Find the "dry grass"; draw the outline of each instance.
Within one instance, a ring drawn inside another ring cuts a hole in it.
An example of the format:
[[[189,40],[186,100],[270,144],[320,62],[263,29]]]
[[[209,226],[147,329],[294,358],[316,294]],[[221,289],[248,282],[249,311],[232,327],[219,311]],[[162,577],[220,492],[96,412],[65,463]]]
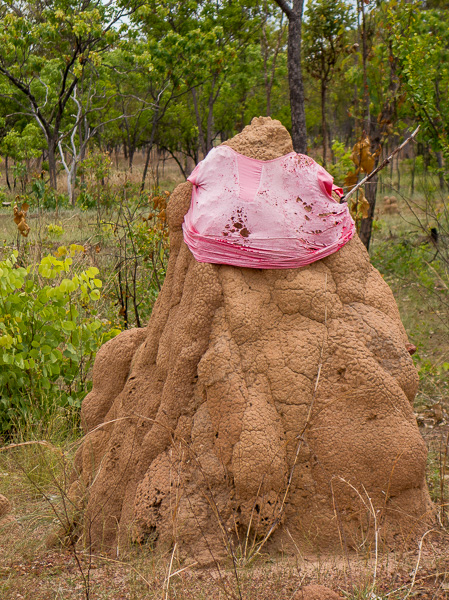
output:
[[[180,182],[184,180],[181,172],[175,160],[171,158],[164,160],[157,156],[157,152],[153,150],[151,158],[146,180],[146,189],[152,186],[159,185],[163,188],[171,190]],[[125,178],[129,183],[140,185],[144,168],[145,158],[143,152],[137,152],[134,157],[132,171],[130,171],[128,161],[122,153],[118,153],[113,152],[110,156],[113,164],[113,170],[110,183],[115,184],[121,184]],[[63,169],[59,173],[57,179],[57,187],[59,193],[67,194],[67,182],[66,175]],[[40,160],[29,160],[28,171],[31,177],[40,175]],[[0,165],[0,187],[4,192],[8,192],[5,173],[4,160]],[[21,194],[21,187],[20,182],[16,181],[16,186],[12,191],[13,194]],[[10,172],[10,185],[14,185],[13,177]],[[190,159],[189,166],[191,170],[194,166]]]
[[[344,556],[279,556],[275,558],[260,553],[257,560],[246,566],[238,566],[236,573],[230,562],[222,568],[197,569],[179,561],[176,546],[165,553],[151,551],[148,547],[134,546],[119,560],[99,555],[90,556],[81,549],[74,550],[67,541],[65,546],[55,542],[53,532],[59,529],[65,513],[62,504],[73,448],[39,444],[19,444],[0,452],[0,492],[12,501],[14,521],[0,526],[0,599],[5,600],[21,599],[46,600],[57,599],[122,600],[199,600],[203,599],[218,600],[233,598],[241,600],[290,600],[301,586],[314,582],[326,585],[352,599],[367,600],[444,599],[449,588],[449,536],[442,531],[426,534],[412,552],[375,554],[372,547]]]

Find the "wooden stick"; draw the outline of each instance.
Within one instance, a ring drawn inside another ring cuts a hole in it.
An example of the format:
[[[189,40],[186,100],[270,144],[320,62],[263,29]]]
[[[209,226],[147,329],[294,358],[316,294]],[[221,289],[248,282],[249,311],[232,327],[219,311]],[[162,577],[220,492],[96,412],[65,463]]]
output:
[[[406,146],[416,135],[420,129],[420,125],[419,125],[408,138],[398,147],[378,166],[369,174],[363,178],[360,182],[341,199],[341,202],[347,202],[348,198],[354,194],[358,189],[371,179],[381,170],[389,164],[392,158]]]
[[[7,450],[24,446],[35,445],[40,445],[45,446],[62,454],[63,452],[61,449],[56,447],[50,443],[44,440],[45,441],[39,441],[35,440],[37,441],[29,441],[18,443],[9,444],[8,446],[0,447],[0,452]]]

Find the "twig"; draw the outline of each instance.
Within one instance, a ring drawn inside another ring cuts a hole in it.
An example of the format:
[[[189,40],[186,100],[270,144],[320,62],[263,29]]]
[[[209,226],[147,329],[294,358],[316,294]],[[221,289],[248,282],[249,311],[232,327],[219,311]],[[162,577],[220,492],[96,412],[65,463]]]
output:
[[[440,443],[440,466],[439,464],[440,472],[440,506],[439,519],[440,523],[443,528],[445,527],[446,515],[446,508],[447,504],[445,502],[445,475],[447,463],[448,456],[449,442],[449,431],[446,436],[444,456],[442,450]]]
[[[23,446],[34,445],[41,445],[49,448],[61,454],[63,454],[63,453],[60,448],[58,448],[46,441],[26,441],[28,442],[24,442],[12,444],[8,445],[9,446],[0,447],[0,452],[11,449]]]
[[[234,572],[236,580],[238,595],[239,593],[238,599],[232,591],[230,593],[226,588],[226,579],[222,572],[219,561],[215,557],[211,548],[207,537],[204,533],[200,523],[193,507],[190,496],[185,486],[183,486],[189,506],[198,528],[203,538],[208,551],[214,563],[221,585],[226,597],[230,597],[234,600],[243,600],[242,597],[234,553],[232,549],[231,540],[228,541],[230,551],[232,559]],[[220,527],[222,527],[219,513],[218,516],[218,520]],[[209,498],[205,496],[209,503],[211,505]],[[211,501],[215,502],[214,497]]]
[[[301,589],[302,585],[303,584],[306,577],[306,574],[304,574],[301,579],[298,586],[295,589],[292,595],[290,596],[288,600],[293,600],[293,599],[298,597],[298,595],[297,595]]]
[[[398,147],[379,165],[370,173],[365,177],[346,194],[341,200],[341,202],[347,202],[348,198],[354,194],[358,189],[374,177],[377,173],[388,165],[393,157],[409,143],[416,135],[420,129],[420,125],[419,125],[410,136]]]
[[[337,522],[339,538],[342,549],[344,551],[347,563],[351,589],[354,589],[351,566],[349,557],[348,546],[345,532],[343,526],[339,509],[337,505],[334,489],[333,482],[332,478],[330,484],[331,489],[334,512]]]
[[[181,573],[194,566],[198,565],[198,563],[199,562],[195,561],[194,562],[170,574],[169,578],[175,577],[175,576],[180,574]]]
[[[449,287],[448,286],[437,271],[436,270],[428,261],[424,260],[423,261],[434,273],[438,279],[441,285],[448,291],[449,291]]]
[[[378,543],[379,531],[377,521],[377,516],[371,498],[368,493],[363,484],[362,487],[365,493],[369,503],[371,512],[374,522],[375,547],[375,560],[373,576],[373,580],[371,590],[371,595],[373,595],[375,590],[377,581],[378,559]]]
[[[363,490],[368,500],[368,504],[358,489],[352,484],[341,476],[332,477],[347,485],[353,490],[367,510],[369,514],[373,517],[375,532],[375,565],[373,577],[372,591],[374,590],[376,583],[378,559],[378,524],[375,510],[370,497],[365,487],[362,485]],[[369,525],[363,540],[358,546],[361,548],[365,545],[368,540],[369,532]],[[331,481],[331,487],[332,485],[332,479]]]
[[[393,464],[389,477],[387,489],[385,493],[384,508],[383,506],[384,514],[385,514],[387,510],[387,503],[390,495],[390,491],[392,479],[395,469],[399,461],[405,453],[405,449],[398,455],[397,455]]]
[[[173,561],[177,546],[177,542],[175,542],[171,556],[168,571],[167,576],[164,583],[164,587],[166,586],[165,600],[168,600],[169,591],[171,574],[172,571]]]
[[[413,571],[413,575],[411,584],[409,589],[406,595],[404,596],[403,600],[407,600],[411,593],[415,584],[416,576],[417,572],[419,568],[421,558],[422,550],[424,539],[428,534],[434,531],[434,529],[433,529],[426,531],[423,535],[419,543],[419,549],[417,561],[416,565]]]
[[[152,584],[132,565],[129,563],[101,555],[96,555],[89,552],[89,557],[98,559],[102,561],[111,562],[121,565],[133,571],[139,577],[143,580],[150,590],[152,588]],[[188,565],[191,566],[193,565]]]

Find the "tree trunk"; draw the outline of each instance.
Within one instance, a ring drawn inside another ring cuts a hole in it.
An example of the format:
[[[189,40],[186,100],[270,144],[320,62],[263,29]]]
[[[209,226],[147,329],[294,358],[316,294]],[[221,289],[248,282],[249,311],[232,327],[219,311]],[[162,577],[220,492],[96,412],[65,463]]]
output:
[[[446,184],[443,172],[444,170],[444,164],[443,160],[442,153],[443,152],[439,151],[435,153],[436,155],[437,162],[438,166],[438,173],[440,188],[441,191],[444,191],[446,187]]]
[[[11,185],[9,179],[9,170],[8,159],[8,155],[6,155],[5,158],[5,172],[6,182],[9,190],[11,191]]]
[[[305,114],[304,99],[304,92],[301,63],[301,36],[303,5],[303,0],[293,0],[293,8],[289,15],[288,46],[288,70],[291,114],[292,126],[292,135],[293,147],[296,152],[304,154],[307,152],[307,138]]]
[[[142,176],[140,192],[143,193],[145,185],[145,182],[149,165],[151,151],[153,147],[157,127],[159,119],[160,108],[158,105],[153,116],[152,129],[150,139],[148,146],[145,164]],[[161,117],[162,117],[165,111],[163,109]]]
[[[378,180],[378,175],[375,175],[365,186],[365,196],[370,206],[367,218],[361,220],[359,236],[368,251],[369,249],[372,231],[372,223],[373,223],[376,200]]]
[[[70,172],[68,178],[70,181],[70,193],[69,197],[71,204],[72,208],[76,208],[76,180],[78,161],[75,156],[70,169]]]
[[[326,94],[327,90],[326,85],[323,80],[321,83],[321,129],[322,135],[323,157],[323,166],[326,167],[327,145],[327,135],[326,112]]]
[[[214,91],[216,79],[216,76],[214,75],[212,86],[208,101],[207,129],[206,134],[206,155],[212,148],[212,141],[214,121],[213,112],[214,104],[217,97],[218,96],[214,96]]]
[[[67,173],[67,191],[70,203],[72,207],[73,209],[74,207],[74,196],[72,182],[72,178],[71,180],[72,174],[70,169]]]
[[[335,155],[333,147],[333,141],[330,127],[327,127],[327,132],[328,146],[330,151],[331,159],[332,164],[335,164]]]
[[[147,148],[145,161],[144,168],[142,176],[141,185],[140,191],[143,192],[145,187],[145,182],[149,166],[150,159],[152,147],[152,143],[149,143]]]
[[[198,130],[198,136],[201,149],[202,153],[204,158],[207,153],[206,144],[201,118],[199,111],[198,102],[196,91],[196,88],[192,88],[192,95],[195,114]]]
[[[57,145],[56,143],[56,139],[50,139],[48,145],[48,158],[49,170],[50,186],[55,190],[57,190],[57,181],[56,158],[56,149]]]
[[[366,133],[369,134],[371,127],[370,102],[370,96],[367,72],[368,52],[367,35],[366,28],[365,13],[364,0],[360,0],[358,3],[358,11],[362,18],[361,32],[362,50],[362,59],[363,81],[363,127]]]
[[[128,163],[130,172],[132,172],[134,155],[135,153],[135,146],[134,148],[133,144],[129,144],[128,149]]]
[[[270,82],[268,74],[268,45],[266,35],[265,23],[262,29],[261,43],[260,44],[263,62],[264,77],[264,81],[266,94],[266,116],[271,116],[271,89]]]
[[[415,183],[415,179],[416,159],[416,151],[414,154],[412,166],[411,175],[411,190],[410,192],[413,197],[414,194]]]
[[[78,135],[80,152],[79,157],[79,162],[84,161],[86,153],[86,145],[84,141],[87,136],[84,135],[83,126],[84,123],[80,121],[78,125]],[[86,182],[85,181],[84,169],[81,174],[80,180],[82,185]],[[85,122],[86,118],[84,117],[83,121]],[[86,129],[85,125],[84,129]]]

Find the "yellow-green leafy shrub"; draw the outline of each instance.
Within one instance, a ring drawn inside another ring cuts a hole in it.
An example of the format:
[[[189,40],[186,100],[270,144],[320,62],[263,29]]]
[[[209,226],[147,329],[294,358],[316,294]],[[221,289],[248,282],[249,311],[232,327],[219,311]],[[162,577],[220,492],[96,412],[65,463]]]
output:
[[[91,386],[90,373],[95,355],[100,345],[118,332],[97,318],[96,303],[99,299],[102,282],[97,278],[98,269],[91,267],[81,272],[74,272],[71,256],[60,259],[51,255],[44,257],[39,265],[31,265],[26,268],[18,266],[16,251],[10,257],[0,263],[0,435],[10,435],[23,424],[35,423],[46,419],[51,411],[58,407],[79,407],[82,399]],[[78,249],[74,244],[70,249],[70,254],[74,255]]]

